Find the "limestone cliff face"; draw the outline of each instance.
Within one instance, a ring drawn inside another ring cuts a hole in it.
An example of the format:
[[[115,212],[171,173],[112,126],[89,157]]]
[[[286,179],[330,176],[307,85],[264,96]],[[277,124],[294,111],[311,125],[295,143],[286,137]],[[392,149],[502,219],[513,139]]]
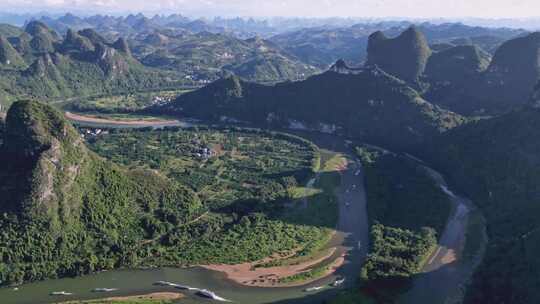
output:
[[[77,193],[72,187],[78,175],[89,160],[89,154],[78,134],[60,112],[39,102],[25,101],[16,103],[10,108],[6,120],[6,127],[2,155],[7,162],[5,171],[11,172],[16,177],[12,180],[14,188],[27,190],[15,195],[22,199],[17,203],[13,201],[10,209],[14,209],[29,217],[45,217],[54,222],[66,220],[77,207],[77,200],[71,197]]]

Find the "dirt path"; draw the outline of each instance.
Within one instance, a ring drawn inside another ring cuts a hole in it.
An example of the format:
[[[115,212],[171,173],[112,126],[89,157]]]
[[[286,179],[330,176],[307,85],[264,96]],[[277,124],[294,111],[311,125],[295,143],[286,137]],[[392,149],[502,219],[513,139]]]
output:
[[[66,118],[73,121],[90,123],[110,125],[118,125],[141,126],[153,126],[157,124],[161,125],[168,124],[174,125],[175,124],[180,124],[180,121],[176,120],[163,120],[159,119],[139,120],[128,120],[108,119],[90,116],[87,116],[76,114],[69,112],[65,112]]]

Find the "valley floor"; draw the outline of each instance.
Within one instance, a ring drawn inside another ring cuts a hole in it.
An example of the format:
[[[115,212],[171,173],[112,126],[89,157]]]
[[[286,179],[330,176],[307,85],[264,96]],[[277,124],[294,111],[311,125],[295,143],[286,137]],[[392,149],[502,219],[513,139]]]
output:
[[[329,247],[335,249],[324,256],[305,261],[293,267],[287,266],[282,266],[263,268],[254,267],[257,263],[249,263],[234,265],[209,265],[204,268],[224,272],[229,279],[237,283],[249,286],[274,287],[287,286],[300,286],[316,281],[316,279],[330,274],[336,270],[340,274],[344,273],[338,269],[344,265],[348,265],[347,277],[352,278],[353,269],[361,264],[367,253],[369,243],[365,191],[363,187],[362,173],[358,176],[359,164],[349,159],[348,166],[339,167],[341,175],[341,183],[335,193],[338,198],[340,214],[337,232],[332,239]],[[463,287],[464,277],[470,274],[474,263],[470,264],[466,272],[458,271],[456,276],[457,265],[463,265],[460,261],[464,255],[470,254],[463,252],[463,248],[467,246],[465,236],[468,232],[469,212],[473,206],[448,191],[444,191],[455,200],[456,208],[447,225],[438,247],[432,255],[428,258],[421,274],[415,279],[413,289],[403,296],[400,302],[409,303],[415,303],[429,295],[432,300],[439,299],[442,294],[440,287],[453,292]],[[331,257],[332,261],[325,272],[314,278],[301,281],[297,283],[279,284],[279,278],[300,274],[307,271],[311,267]],[[344,153],[348,153],[348,149],[341,139],[330,136],[316,139],[306,136],[320,146]],[[151,126],[160,122],[146,120],[132,125],[144,126]],[[434,174],[434,178],[438,181],[440,185],[446,187],[444,181],[440,175]],[[79,115],[69,117],[77,121],[86,121],[84,116]],[[443,285],[435,287],[439,282]],[[446,299],[448,294],[444,291]],[[351,263],[356,265],[351,267]]]

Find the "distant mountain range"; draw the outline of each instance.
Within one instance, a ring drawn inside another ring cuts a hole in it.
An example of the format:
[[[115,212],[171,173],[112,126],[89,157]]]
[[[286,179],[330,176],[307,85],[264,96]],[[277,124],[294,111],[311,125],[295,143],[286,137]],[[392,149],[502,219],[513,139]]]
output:
[[[331,28],[323,27],[303,29],[274,36],[269,39],[305,62],[325,69],[339,59],[343,59],[350,64],[358,65],[367,60],[368,37],[376,31],[380,31],[387,37],[394,38],[413,24],[406,22],[400,23],[382,22],[380,23],[361,23],[349,27]],[[457,23],[442,24],[438,25],[425,23],[414,26],[423,33],[427,41],[434,49],[441,46],[476,45],[491,53],[506,40],[525,34],[527,31],[503,28],[492,28],[472,27]]]
[[[125,40],[121,37],[112,43],[93,30],[85,30],[78,32],[70,30],[64,38],[43,23],[35,21],[28,24],[23,31],[9,26],[0,26],[0,103],[7,104],[19,98],[31,98],[50,99],[111,93],[132,90],[145,90],[171,86],[175,84],[169,73],[152,70],[145,67],[133,57]]]

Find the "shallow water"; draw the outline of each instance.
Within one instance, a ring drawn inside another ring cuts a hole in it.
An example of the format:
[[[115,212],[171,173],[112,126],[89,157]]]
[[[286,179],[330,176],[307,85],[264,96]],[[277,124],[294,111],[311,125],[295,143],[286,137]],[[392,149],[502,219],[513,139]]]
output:
[[[241,286],[225,279],[222,274],[198,268],[183,269],[175,268],[165,268],[161,269],[141,270],[120,270],[104,272],[98,274],[75,278],[52,280],[22,285],[15,291],[11,288],[0,288],[0,303],[5,304],[22,304],[51,303],[70,300],[91,299],[115,296],[135,295],[161,291],[177,291],[186,294],[187,298],[182,300],[181,303],[198,303],[211,301],[200,297],[193,292],[175,289],[171,287],[155,286],[154,282],[162,280],[195,287],[208,289],[214,292],[219,296],[228,299],[235,303],[272,303],[276,302],[283,303],[319,303],[333,294],[337,289],[331,287],[327,284],[334,282],[335,276],[328,277],[324,280],[308,285],[312,286],[328,285],[318,292],[310,293],[304,292],[305,287],[285,288],[257,288]],[[105,293],[91,292],[95,288],[118,288],[117,291]],[[50,296],[52,291],[65,291],[74,294],[71,296]]]

